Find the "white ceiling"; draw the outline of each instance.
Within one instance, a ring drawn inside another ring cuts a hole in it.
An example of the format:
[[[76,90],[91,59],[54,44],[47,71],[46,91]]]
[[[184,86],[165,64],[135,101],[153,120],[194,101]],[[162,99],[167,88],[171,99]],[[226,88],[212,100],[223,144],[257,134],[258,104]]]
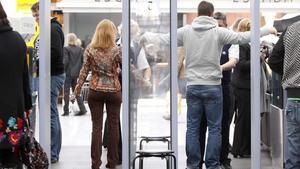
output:
[[[89,12],[93,13],[97,12],[101,13],[101,12],[105,13],[110,12],[121,12],[122,6],[122,2],[117,2],[114,0],[109,1],[111,2],[105,2],[104,0],[100,0],[100,2],[95,2],[95,0],[64,0],[60,2],[52,5],[52,9],[60,9],[66,12],[74,12],[78,13],[82,12],[89,13]],[[276,11],[291,12],[299,12],[300,0],[261,0],[261,8],[265,11],[271,11],[278,12]],[[229,12],[240,11],[250,11],[250,3],[244,3],[251,0],[210,0],[214,5],[216,10],[224,12],[231,11]],[[177,6],[179,13],[193,13],[197,11],[197,7],[200,0],[178,0]],[[170,12],[170,0],[152,0],[154,4],[156,3],[161,12]],[[147,0],[136,0],[139,2],[147,2]]]

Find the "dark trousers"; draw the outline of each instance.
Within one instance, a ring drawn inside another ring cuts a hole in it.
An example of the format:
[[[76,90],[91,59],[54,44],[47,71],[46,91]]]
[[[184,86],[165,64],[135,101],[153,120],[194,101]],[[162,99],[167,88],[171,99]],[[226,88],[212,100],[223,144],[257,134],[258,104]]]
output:
[[[234,95],[234,86],[230,85],[229,84],[230,88],[230,103],[229,118],[229,127],[232,122],[233,117],[235,113],[237,110],[237,103],[236,103],[237,101],[235,96]],[[235,123],[235,120],[234,121]]]
[[[0,169],[3,168],[21,169],[23,168],[22,166],[22,162],[20,161],[19,154],[18,152],[12,152],[12,149],[0,149]]]
[[[105,147],[108,147],[109,142],[108,137],[109,132],[108,127],[108,122],[107,117],[105,121],[104,132],[102,145]],[[119,138],[118,151],[119,159],[118,164],[121,164],[122,162],[122,139],[121,135],[122,137],[121,132],[121,124],[119,121]]]
[[[250,155],[251,153],[251,94],[249,89],[241,89],[235,88],[234,91],[234,96],[236,97],[237,103],[237,110],[235,123],[234,138],[232,148],[232,154],[235,155]]]
[[[77,83],[77,77],[69,77],[67,76],[65,80],[64,87],[64,103],[65,103],[64,107],[64,111],[65,113],[69,113],[69,102],[70,92],[70,88],[72,88],[73,93],[75,88],[75,87]],[[86,109],[84,105],[83,100],[81,96],[77,96],[76,98],[78,106],[81,112],[86,112]]]
[[[104,104],[106,105],[108,125],[108,142],[107,149],[108,147],[107,159],[108,163],[107,164],[107,168],[114,168],[117,164],[119,159],[118,155],[119,133],[120,113],[121,99],[121,92],[107,92],[95,91],[90,89],[88,95],[88,103],[91,111],[92,125],[92,136],[91,151],[92,165],[92,169],[99,169],[101,165],[102,145],[102,134],[103,116],[103,112]]]
[[[222,85],[223,95],[223,109],[222,128],[221,132],[222,138],[222,144],[220,156],[220,163],[226,163],[229,161],[230,163],[230,159],[228,159],[229,149],[229,117],[230,103],[231,105],[230,98],[230,89],[229,85]],[[202,119],[200,130],[200,137],[199,137],[201,156],[201,161],[200,166],[202,166],[204,162],[205,142],[206,136],[207,122],[205,117]],[[205,112],[204,115],[205,116]]]

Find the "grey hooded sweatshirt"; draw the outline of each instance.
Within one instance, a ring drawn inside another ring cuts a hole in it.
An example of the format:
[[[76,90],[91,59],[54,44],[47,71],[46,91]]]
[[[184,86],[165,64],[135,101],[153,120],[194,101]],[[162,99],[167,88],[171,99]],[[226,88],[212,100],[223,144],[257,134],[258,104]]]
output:
[[[187,85],[220,85],[221,83],[222,74],[220,64],[220,60],[222,49],[225,44],[244,44],[250,42],[250,32],[241,32],[237,33],[232,31],[225,28],[219,27],[217,21],[211,17],[205,16],[199,16],[193,20],[192,25],[188,25],[178,29],[177,31],[178,41],[178,46],[184,46],[185,50],[186,62],[186,70],[185,74],[187,81]],[[263,28],[261,31],[261,35],[265,35],[269,34],[269,29]],[[169,35],[160,39],[165,42],[169,41]]]

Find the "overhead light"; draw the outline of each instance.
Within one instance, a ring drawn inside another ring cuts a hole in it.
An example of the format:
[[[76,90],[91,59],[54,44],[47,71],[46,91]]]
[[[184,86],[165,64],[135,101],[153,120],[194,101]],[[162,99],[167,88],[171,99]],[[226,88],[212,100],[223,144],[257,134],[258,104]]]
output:
[[[148,3],[148,9],[150,12],[153,8],[153,4],[152,0],[149,0]]]
[[[158,16],[160,15],[159,4],[159,0],[157,3],[157,0],[139,0],[141,1],[137,1],[135,5],[136,13],[137,15],[142,16]]]

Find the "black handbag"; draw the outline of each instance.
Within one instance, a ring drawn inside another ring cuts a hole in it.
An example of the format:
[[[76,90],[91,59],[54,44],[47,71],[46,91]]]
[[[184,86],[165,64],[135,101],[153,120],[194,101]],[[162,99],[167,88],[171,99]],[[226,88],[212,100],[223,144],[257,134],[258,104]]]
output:
[[[41,146],[37,141],[34,136],[34,134],[32,130],[30,128],[30,123],[28,117],[29,116],[26,116],[27,126],[28,126],[25,130],[25,134],[24,143],[21,147],[21,156],[23,164],[28,168],[26,169],[48,169],[49,165],[49,161],[46,154]]]

